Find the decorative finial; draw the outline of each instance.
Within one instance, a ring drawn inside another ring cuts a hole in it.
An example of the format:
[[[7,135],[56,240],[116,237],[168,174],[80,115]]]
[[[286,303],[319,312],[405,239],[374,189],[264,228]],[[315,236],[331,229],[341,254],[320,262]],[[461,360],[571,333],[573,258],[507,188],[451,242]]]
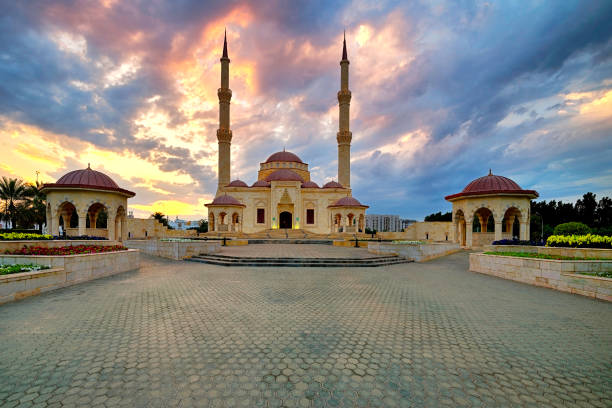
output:
[[[346,41],[345,30],[344,32],[343,47],[342,60],[348,60],[347,56]]]
[[[493,170],[489,169],[489,174],[487,175],[492,176],[492,171]]]
[[[92,169],[90,167],[90,163],[88,161],[88,169]]]
[[[287,151],[285,150],[286,148],[284,145],[283,150],[283,152]]]
[[[222,58],[228,59],[227,45],[226,28],[224,31],[224,40],[223,53]]]

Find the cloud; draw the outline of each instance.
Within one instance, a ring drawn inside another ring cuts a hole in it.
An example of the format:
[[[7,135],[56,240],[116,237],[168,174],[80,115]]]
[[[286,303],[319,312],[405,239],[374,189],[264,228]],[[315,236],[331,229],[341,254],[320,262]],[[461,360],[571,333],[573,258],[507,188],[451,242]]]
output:
[[[232,97],[232,173],[250,183],[255,181],[258,164],[285,146],[311,165],[314,180],[320,183],[336,177],[337,98],[342,31],[346,27],[353,97],[351,109],[353,194],[371,206],[370,212],[397,213],[414,219],[450,207],[441,197],[461,190],[468,182],[493,168],[496,173],[511,177],[525,187],[539,186],[542,197],[581,195],[584,188],[612,191],[611,180],[560,187],[540,180],[566,178],[592,180],[592,174],[610,170],[604,154],[610,152],[612,81],[612,3],[567,1],[552,7],[547,3],[483,2],[323,2],[319,1],[267,2],[182,1],[178,2],[64,0],[52,2],[34,1],[7,4],[0,19],[0,135],[9,142],[0,172],[31,177],[36,169],[53,178],[90,160],[97,161],[126,187],[138,191],[134,204],[149,212],[156,201],[182,202],[167,209],[190,212],[176,215],[199,217],[202,197],[213,197],[216,187],[216,135],[218,112],[219,60],[224,28],[228,29]]]

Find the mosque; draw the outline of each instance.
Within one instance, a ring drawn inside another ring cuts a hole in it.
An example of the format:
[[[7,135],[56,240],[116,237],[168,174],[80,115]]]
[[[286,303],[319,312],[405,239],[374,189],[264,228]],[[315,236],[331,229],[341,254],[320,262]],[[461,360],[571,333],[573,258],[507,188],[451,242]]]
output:
[[[308,164],[295,154],[285,150],[271,154],[260,166],[257,181],[250,186],[238,179],[230,181],[232,132],[230,125],[230,101],[233,93],[229,87],[229,60],[225,37],[221,61],[221,86],[218,90],[219,103],[218,156],[218,186],[215,199],[207,205],[210,232],[229,232],[256,233],[271,229],[298,229],[317,234],[364,232],[365,226],[365,211],[368,207],[352,197],[350,182],[350,147],[352,136],[349,125],[349,117],[351,94],[349,87],[349,63],[344,39],[342,53],[340,90],[337,95],[339,104],[339,130],[337,134],[338,152],[338,181],[331,181],[321,186],[311,179]]]

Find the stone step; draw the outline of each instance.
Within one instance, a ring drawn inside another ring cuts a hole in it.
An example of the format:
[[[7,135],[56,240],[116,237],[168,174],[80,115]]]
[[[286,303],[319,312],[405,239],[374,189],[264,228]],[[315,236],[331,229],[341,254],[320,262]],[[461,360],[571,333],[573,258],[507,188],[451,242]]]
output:
[[[413,262],[414,261],[395,256],[386,256],[367,258],[274,258],[252,257],[238,257],[223,255],[214,255],[200,255],[189,258],[188,261],[204,263],[223,266],[251,266],[274,267],[373,267],[398,264]]]

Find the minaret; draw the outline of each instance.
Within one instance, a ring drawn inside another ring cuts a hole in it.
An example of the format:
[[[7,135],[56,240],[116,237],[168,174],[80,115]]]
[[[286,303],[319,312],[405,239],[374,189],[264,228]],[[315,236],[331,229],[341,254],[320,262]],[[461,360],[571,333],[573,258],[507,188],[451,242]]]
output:
[[[219,106],[219,129],[217,130],[218,148],[218,191],[230,183],[231,146],[232,132],[230,129],[230,101],[232,96],[232,92],[229,88],[229,66],[230,60],[228,56],[226,33],[224,39],[223,53],[220,60],[221,64],[221,86],[218,90]]]
[[[346,42],[344,37],[343,45],[342,60],[340,61],[341,71],[341,88],[338,93],[339,109],[339,130],[337,134],[338,150],[338,181],[344,188],[350,188],[350,145],[352,138],[352,134],[349,128],[349,117],[351,94],[349,87],[349,61],[347,57]]]

